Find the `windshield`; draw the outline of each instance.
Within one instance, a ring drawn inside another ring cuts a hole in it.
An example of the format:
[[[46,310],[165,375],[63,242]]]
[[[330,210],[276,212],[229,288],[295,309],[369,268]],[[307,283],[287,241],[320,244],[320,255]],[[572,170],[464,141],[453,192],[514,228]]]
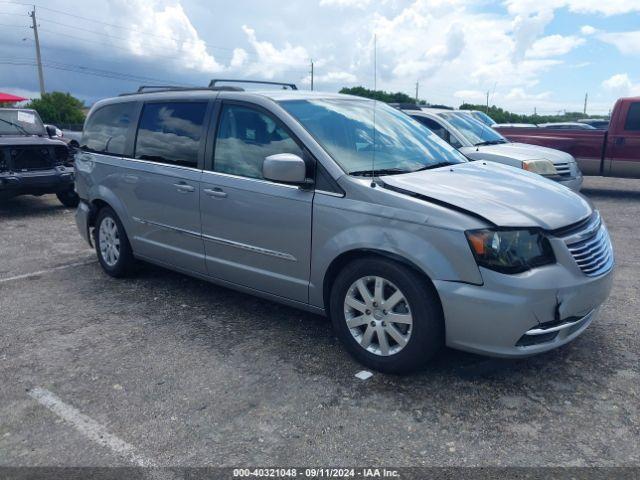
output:
[[[374,128],[374,102],[370,100],[334,99],[315,99],[281,101],[281,106],[296,118],[346,172],[352,175],[370,175],[375,154],[375,169],[378,175],[410,172],[445,165],[466,162],[466,158],[426,128],[402,112],[379,102],[375,102],[375,132]]]
[[[459,112],[444,112],[439,114],[455,127],[472,145],[483,145],[503,143],[507,143],[507,140],[501,135],[490,127],[476,120],[467,113]]]
[[[496,123],[492,118],[483,112],[479,111],[473,111],[469,112],[475,119],[486,125],[491,126],[495,125]]]
[[[12,109],[0,109],[0,135],[45,135],[44,127],[38,113],[32,110]]]

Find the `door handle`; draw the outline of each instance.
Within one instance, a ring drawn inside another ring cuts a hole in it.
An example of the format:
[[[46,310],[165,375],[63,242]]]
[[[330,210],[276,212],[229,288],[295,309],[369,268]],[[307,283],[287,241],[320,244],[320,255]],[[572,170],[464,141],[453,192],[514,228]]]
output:
[[[213,197],[221,198],[225,198],[227,197],[227,193],[223,191],[219,188],[214,188],[212,189],[204,189],[203,192],[207,195]]]
[[[179,183],[174,185],[180,193],[191,193],[195,191],[195,187],[184,183]]]
[[[616,137],[615,141],[615,145],[624,145],[625,143],[625,137]]]

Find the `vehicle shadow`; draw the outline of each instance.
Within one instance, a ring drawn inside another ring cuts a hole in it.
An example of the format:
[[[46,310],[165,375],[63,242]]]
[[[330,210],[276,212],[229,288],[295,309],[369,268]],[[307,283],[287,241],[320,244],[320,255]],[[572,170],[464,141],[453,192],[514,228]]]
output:
[[[61,204],[54,195],[45,195],[41,196],[20,196],[7,199],[0,199],[0,220],[7,219],[38,215],[46,215],[66,210],[69,210]]]
[[[330,321],[326,318],[212,284],[147,264],[141,264],[136,275],[137,281],[152,283],[176,294],[175,303],[185,302],[198,305],[203,314],[181,319],[181,326],[186,328],[185,336],[208,344],[210,348],[232,355],[236,349],[247,350],[245,331],[259,330],[262,339],[256,347],[261,353],[252,352],[258,361],[264,361],[264,356],[270,357],[270,362],[286,364],[305,376],[326,376],[348,388],[353,386],[355,372],[367,369],[351,358],[334,335]],[[373,372],[382,383],[376,387],[385,390],[389,388],[421,384],[426,388],[434,383],[487,381],[491,384],[541,382],[540,373],[548,367],[554,369],[558,378],[572,375],[572,367],[563,365],[564,359],[575,354],[577,340],[573,343],[550,352],[524,359],[506,359],[492,358],[445,348],[422,370],[404,375],[392,375]],[[597,349],[589,352],[590,361],[599,362]],[[206,313],[223,310],[225,315],[215,315],[212,320]],[[223,343],[217,334],[222,330],[226,332]],[[166,322],[173,321],[168,314]],[[605,361],[598,364],[603,369]]]
[[[609,188],[592,188],[582,188],[581,193],[591,198],[600,198],[607,199],[605,198],[628,200],[640,200],[640,190],[617,189]]]

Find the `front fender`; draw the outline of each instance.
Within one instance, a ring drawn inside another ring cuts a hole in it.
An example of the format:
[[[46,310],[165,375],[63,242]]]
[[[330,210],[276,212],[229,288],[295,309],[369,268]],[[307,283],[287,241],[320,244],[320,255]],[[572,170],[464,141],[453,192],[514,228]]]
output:
[[[317,306],[324,306],[323,286],[325,277],[333,261],[348,252],[361,251],[372,251],[403,258],[423,272],[432,280],[443,280],[482,284],[482,278],[463,232],[456,230],[450,230],[429,225],[350,211],[348,215],[337,215],[335,209],[314,208],[313,248],[311,264],[310,303]],[[322,228],[329,224],[331,228]]]

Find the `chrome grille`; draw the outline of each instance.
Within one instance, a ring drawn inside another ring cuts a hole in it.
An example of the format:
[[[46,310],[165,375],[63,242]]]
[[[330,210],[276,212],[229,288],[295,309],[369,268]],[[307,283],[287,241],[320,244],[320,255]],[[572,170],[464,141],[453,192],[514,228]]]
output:
[[[568,163],[557,163],[555,164],[554,164],[557,171],[558,175],[565,176],[571,176],[571,171],[570,164]]]
[[[574,232],[569,236],[565,238],[565,242],[577,265],[585,275],[595,277],[610,271],[614,264],[614,258],[612,246],[608,232],[597,211],[590,221],[579,232]]]

